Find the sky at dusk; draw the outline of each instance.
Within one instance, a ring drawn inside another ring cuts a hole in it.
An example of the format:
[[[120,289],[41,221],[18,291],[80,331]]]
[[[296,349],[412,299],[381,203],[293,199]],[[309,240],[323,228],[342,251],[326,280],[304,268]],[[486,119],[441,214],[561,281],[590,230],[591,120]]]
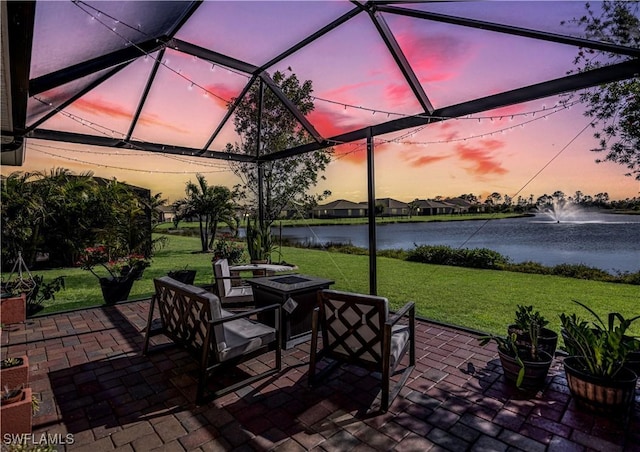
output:
[[[611,200],[639,196],[640,183],[625,175],[625,168],[617,164],[593,162],[599,155],[588,150],[597,145],[581,104],[564,109],[556,96],[375,138],[376,196],[408,201],[418,198],[446,197],[469,193],[485,197],[492,192],[528,198],[560,190],[571,196],[578,190],[586,194],[609,193]],[[563,76],[571,67],[577,51],[574,47],[387,14],[383,15],[432,104],[437,108]],[[316,108],[308,117],[320,134],[326,137],[420,112],[420,107],[368,16],[364,13],[271,67],[268,72],[292,70],[300,79],[313,81]],[[339,1],[249,2],[204,2],[175,37],[259,66],[353,7],[352,3]],[[202,148],[225,113],[227,102],[240,93],[249,78],[244,74],[168,49],[132,137],[136,140]],[[202,172],[210,184],[232,186],[239,182],[224,161],[129,150],[119,150],[28,139],[25,165],[17,167],[2,166],[2,174],[64,167],[76,172],[88,171],[160,192],[171,201],[184,197],[184,184]],[[89,36],[113,46],[129,44],[145,27],[135,22],[139,9],[125,3],[96,2],[84,9],[70,2],[38,2],[35,25],[57,22],[35,33],[31,78],[74,63],[62,51],[73,47],[75,56],[97,52]],[[137,60],[39,126],[43,128],[118,137],[126,134],[157,53]],[[462,2],[453,4],[428,4],[419,8],[577,36],[579,31],[559,22],[584,14],[584,2]],[[351,143],[335,147],[334,158],[317,190],[331,189],[331,199],[366,200],[367,187],[365,143]],[[31,99],[28,124],[41,118],[87,79],[49,90]],[[221,151],[227,142],[239,142],[230,121],[208,149]]]

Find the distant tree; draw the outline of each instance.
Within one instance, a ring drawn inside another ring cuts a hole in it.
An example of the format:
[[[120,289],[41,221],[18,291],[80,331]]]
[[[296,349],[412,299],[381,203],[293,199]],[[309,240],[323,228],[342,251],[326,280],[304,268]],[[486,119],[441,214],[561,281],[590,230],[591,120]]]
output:
[[[463,194],[458,197],[472,203],[478,203],[480,200],[480,198],[475,195],[471,193],[469,194]]]
[[[269,154],[310,142],[311,137],[268,87],[264,87],[262,103],[260,97],[259,83],[255,83],[240,102],[235,111],[234,122],[235,130],[242,138],[242,144],[227,144],[226,151],[256,156],[259,128],[261,135],[261,154]],[[290,203],[308,203],[308,196],[313,196],[318,203],[331,194],[328,190],[320,194],[311,195],[307,192],[325,177],[322,174],[331,160],[331,149],[324,149],[300,155],[263,163],[264,177],[264,219],[267,226],[279,217],[284,208]],[[314,109],[312,82],[308,80],[301,83],[293,72],[287,76],[284,72],[276,71],[271,78],[281,90],[297,107],[302,114],[307,115]],[[232,164],[233,171],[243,182],[238,188],[240,197],[248,201],[254,216],[258,210],[258,173],[256,164],[236,162]],[[258,111],[262,112],[260,128],[258,126]]]
[[[610,161],[626,166],[630,171],[627,176],[635,175],[635,179],[640,180],[640,104],[640,77],[628,79],[584,90],[579,93],[569,95],[564,101],[571,101],[575,96],[588,107],[584,115],[594,119],[594,126],[599,125],[600,129],[594,133],[594,137],[599,140],[599,146],[591,150],[597,152],[607,152],[603,160]],[[586,3],[586,14],[579,18],[575,18],[565,22],[582,27],[586,38],[613,43],[634,48],[640,47],[640,2],[635,2],[618,0],[599,3],[601,10],[596,10],[590,3]],[[590,49],[580,48],[574,60],[577,70],[568,72],[582,72],[628,59],[628,57]]]
[[[499,204],[499,203],[502,199],[502,195],[497,192],[495,192],[486,197],[485,204],[493,208]]]
[[[594,196],[594,203],[600,206],[604,206],[608,204],[609,200],[609,194],[606,192],[603,192],[599,193]]]
[[[554,200],[558,202],[563,202],[565,199],[565,193],[559,190],[557,190],[551,195]]]

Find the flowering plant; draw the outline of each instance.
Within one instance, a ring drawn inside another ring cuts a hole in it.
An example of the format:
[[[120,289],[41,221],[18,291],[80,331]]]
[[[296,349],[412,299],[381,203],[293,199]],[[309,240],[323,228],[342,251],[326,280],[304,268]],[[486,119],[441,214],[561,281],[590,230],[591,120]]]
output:
[[[101,275],[97,272],[96,267],[101,267],[108,272],[110,278],[114,279],[119,278],[126,279],[132,277],[137,279],[141,277],[144,270],[150,265],[150,261],[141,254],[131,254],[124,256],[110,259],[108,251],[106,247],[101,245],[96,247],[89,247],[84,250],[78,261],[80,267],[84,270],[90,271],[93,275],[100,279]]]
[[[214,256],[213,260],[222,259],[227,259],[229,264],[232,265],[239,263],[243,260],[244,254],[244,247],[238,242],[231,240],[231,236],[227,234],[222,234],[215,242],[213,250]]]

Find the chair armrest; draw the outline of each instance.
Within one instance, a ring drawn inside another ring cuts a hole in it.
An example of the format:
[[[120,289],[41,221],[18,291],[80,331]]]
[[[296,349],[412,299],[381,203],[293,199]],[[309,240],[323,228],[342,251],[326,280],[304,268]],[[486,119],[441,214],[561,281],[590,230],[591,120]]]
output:
[[[215,320],[211,320],[207,321],[212,325],[215,325],[243,318],[249,317],[252,315],[268,311],[276,310],[280,311],[281,307],[280,303],[271,305],[246,311],[229,316],[225,317]]]
[[[389,318],[386,323],[389,325],[394,325],[404,316],[408,314],[411,319],[415,317],[415,302],[407,302],[402,308],[394,313]]]

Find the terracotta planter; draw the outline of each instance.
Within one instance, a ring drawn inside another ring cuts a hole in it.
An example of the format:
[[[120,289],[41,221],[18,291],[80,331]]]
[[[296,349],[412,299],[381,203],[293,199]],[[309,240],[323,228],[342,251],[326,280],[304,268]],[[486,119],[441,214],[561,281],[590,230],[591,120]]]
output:
[[[23,292],[20,296],[16,297],[2,298],[0,301],[0,318],[2,319],[2,323],[6,324],[21,323],[25,322],[26,318],[26,296]]]
[[[523,381],[519,388],[525,390],[533,390],[538,389],[544,385],[548,372],[552,362],[552,356],[541,350],[540,355],[541,361],[529,361],[523,360],[525,369],[525,373]],[[499,350],[499,355],[502,366],[505,379],[516,386],[518,375],[521,369],[520,365],[515,358]]]
[[[100,278],[100,284],[104,300],[106,304],[114,304],[119,301],[123,301],[127,300],[134,281],[134,278]]]
[[[542,328],[539,335],[538,344],[539,348],[553,357],[557,348],[558,338],[558,334],[552,330],[546,328]],[[526,333],[519,329],[514,325],[510,325],[508,328],[508,334],[516,333],[518,345],[523,345],[530,344],[530,338],[528,332]]]
[[[17,357],[23,360],[21,365],[19,365],[0,369],[0,380],[3,388],[6,386],[10,388],[25,387],[29,385],[29,362],[27,356]]]
[[[633,371],[627,368],[623,368],[614,379],[599,377],[586,373],[580,361],[580,357],[571,356],[564,359],[564,367],[569,389],[578,406],[606,415],[627,415],[634,401],[636,384],[638,377]]]
[[[16,402],[8,404],[3,404],[0,408],[0,428],[3,435],[10,434],[29,434],[32,430],[32,392],[30,388],[25,388],[22,392],[21,398]]]

